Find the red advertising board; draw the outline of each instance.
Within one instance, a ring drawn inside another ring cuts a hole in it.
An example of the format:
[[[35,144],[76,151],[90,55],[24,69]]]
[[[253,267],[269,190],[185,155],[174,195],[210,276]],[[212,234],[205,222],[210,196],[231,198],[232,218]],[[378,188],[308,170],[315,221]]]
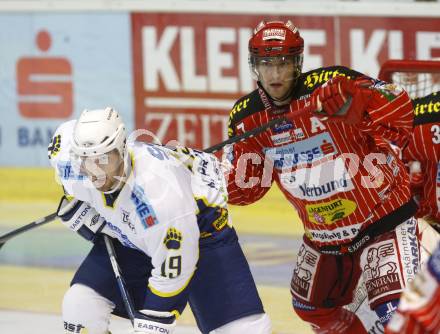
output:
[[[236,98],[251,91],[255,85],[250,76],[247,61],[247,43],[253,28],[262,20],[291,20],[298,26],[305,41],[304,62],[305,70],[327,65],[343,64],[374,76],[378,73],[380,65],[385,59],[406,57],[423,58],[440,57],[440,19],[318,16],[277,16],[183,13],[133,13],[132,17],[133,59],[135,103],[135,127],[152,131],[163,144],[174,139],[187,146],[204,148],[224,140],[226,136],[228,114]]]

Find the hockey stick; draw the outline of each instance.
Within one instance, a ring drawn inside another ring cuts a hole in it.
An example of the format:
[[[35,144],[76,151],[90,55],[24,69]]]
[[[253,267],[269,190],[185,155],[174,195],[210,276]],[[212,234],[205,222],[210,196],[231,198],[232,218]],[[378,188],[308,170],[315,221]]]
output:
[[[107,235],[103,234],[104,239],[107,251],[110,259],[111,265],[115,275],[120,293],[124,303],[124,305],[133,327],[135,326],[136,320],[140,319],[145,321],[156,322],[161,322],[164,324],[169,324],[176,320],[174,316],[168,318],[156,317],[153,315],[147,315],[140,312],[136,312],[133,301],[128,291],[124,280],[121,274],[120,269],[118,265],[114,247],[111,238]],[[170,322],[163,321],[165,320],[170,321]]]
[[[260,126],[247,131],[242,134],[228,139],[222,142],[203,150],[208,153],[215,153],[221,150],[224,146],[238,142],[244,141],[246,139],[257,135],[261,133],[270,128],[274,127],[279,124],[289,119],[286,117],[280,117],[270,121],[267,123]],[[53,213],[36,221],[10,232],[0,237],[0,248],[11,238],[15,236],[39,226],[47,223],[52,221],[56,218],[57,214]],[[306,108],[295,111],[294,114],[298,115],[302,113],[309,112],[311,108]]]
[[[272,120],[260,126],[247,131],[240,135],[232,137],[222,142],[203,150],[204,152],[211,153],[215,153],[221,150],[224,146],[238,142],[243,141],[248,138],[255,136],[261,133],[270,128],[274,127],[282,122],[288,119],[285,117],[281,117]]]
[[[270,128],[272,128],[290,119],[287,117],[283,116],[278,118],[273,119],[266,123],[260,126],[247,131],[240,135],[232,137],[222,142],[203,150],[204,152],[211,153],[215,153],[221,150],[226,145],[235,143],[243,141],[248,138],[255,136],[265,131]],[[308,113],[315,110],[310,102],[306,102],[304,107],[295,111],[289,111],[291,117],[296,116],[303,114]]]
[[[210,153],[214,153],[220,151],[224,146],[241,141],[259,134],[263,132],[269,128],[271,128],[282,122],[288,119],[284,117],[280,117],[272,120],[267,123],[263,125],[248,131],[242,134],[228,139],[218,144],[212,146],[204,150],[205,152]],[[31,223],[21,227],[2,236],[0,236],[0,248],[10,239],[20,234],[37,227],[53,221],[57,216],[56,212],[37,220]]]
[[[103,234],[104,239],[107,251],[108,252],[112,268],[113,269],[120,293],[122,298],[128,315],[133,326],[134,325],[135,311],[132,300],[125,286],[124,278],[121,275],[120,270],[118,265],[114,248],[113,244],[111,240],[107,235]]]
[[[56,219],[57,218],[57,214],[56,212],[37,220],[10,232],[0,236],[0,248],[10,239],[25,232],[50,222]]]

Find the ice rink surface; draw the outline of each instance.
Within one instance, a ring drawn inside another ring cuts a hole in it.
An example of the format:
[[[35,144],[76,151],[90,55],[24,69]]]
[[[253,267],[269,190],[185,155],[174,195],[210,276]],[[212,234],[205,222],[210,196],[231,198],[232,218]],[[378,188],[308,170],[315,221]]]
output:
[[[59,314],[49,314],[28,312],[12,311],[4,311],[0,311],[1,326],[0,328],[2,333],[17,334],[48,334],[63,333],[62,325]],[[127,320],[119,318],[112,319],[110,328],[111,332],[117,334],[117,333],[130,334],[130,325]],[[177,334],[199,334],[200,332],[193,326],[179,326],[174,333]]]

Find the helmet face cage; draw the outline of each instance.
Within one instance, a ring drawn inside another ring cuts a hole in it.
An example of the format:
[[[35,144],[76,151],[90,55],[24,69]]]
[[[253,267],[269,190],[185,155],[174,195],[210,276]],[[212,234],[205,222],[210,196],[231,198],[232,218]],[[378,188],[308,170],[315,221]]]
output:
[[[95,110],[84,110],[76,123],[71,142],[71,160],[73,169],[80,175],[91,174],[97,175],[98,171],[102,171],[99,166],[109,165],[109,153],[117,149],[122,159],[125,160],[126,142],[125,127],[118,113],[112,108]]]
[[[282,62],[291,57],[293,60],[294,68],[292,80],[296,81],[302,70],[303,58],[304,42],[297,29],[290,20],[286,22],[276,21],[268,22],[262,21],[255,29],[253,35],[249,41],[249,63],[251,74],[254,80],[260,81],[260,74],[257,66],[262,60],[269,61],[273,58],[278,62]]]
[[[257,81],[261,81],[261,74],[259,69],[261,65],[270,66],[274,66],[285,67],[291,65],[293,66],[293,70],[292,81],[296,81],[302,72],[303,58],[303,54],[299,54],[301,55],[289,56],[262,57],[249,55],[249,64],[252,78]]]

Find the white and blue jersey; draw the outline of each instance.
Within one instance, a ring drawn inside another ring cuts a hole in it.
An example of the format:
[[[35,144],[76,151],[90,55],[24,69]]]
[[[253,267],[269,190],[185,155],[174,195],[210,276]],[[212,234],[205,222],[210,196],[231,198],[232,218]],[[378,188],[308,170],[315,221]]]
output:
[[[146,254],[151,260],[151,273],[148,279],[148,286],[145,309],[164,309],[178,301],[194,275],[199,258],[200,247],[208,247],[221,241],[237,239],[228,215],[226,186],[219,162],[214,155],[186,148],[171,149],[161,146],[137,142],[126,143],[131,167],[125,183],[117,195],[105,195],[94,188],[90,180],[79,172],[71,153],[70,142],[76,121],[70,121],[61,125],[55,133],[49,154],[50,160],[66,193],[81,201],[89,203],[106,221],[105,233],[118,240],[122,245]]]

